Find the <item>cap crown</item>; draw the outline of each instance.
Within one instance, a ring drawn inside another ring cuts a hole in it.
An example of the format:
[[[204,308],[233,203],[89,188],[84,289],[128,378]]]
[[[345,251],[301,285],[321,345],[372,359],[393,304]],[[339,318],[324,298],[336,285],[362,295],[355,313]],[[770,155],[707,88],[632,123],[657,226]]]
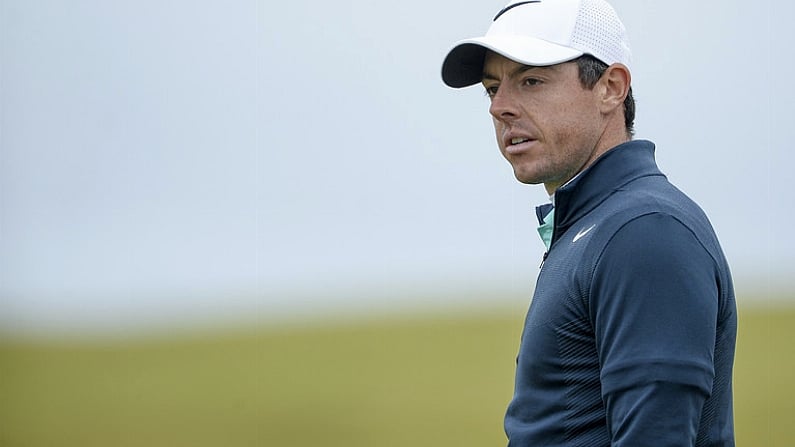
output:
[[[515,0],[507,5],[496,16],[488,31],[486,36],[530,36],[569,47],[570,40],[577,16],[578,1],[556,0]]]
[[[514,0],[506,5],[496,16],[485,36],[525,36],[540,39],[577,50],[585,54],[590,54],[608,64],[621,63],[629,66],[631,62],[631,53],[628,43],[626,29],[613,8],[603,0]]]
[[[631,55],[626,30],[615,11],[605,0],[512,0],[495,17],[485,36],[458,41],[445,58],[442,68],[442,78],[447,85],[456,88],[464,87],[478,83],[481,79],[486,52],[491,51],[519,63],[534,66],[546,66],[566,62],[586,54],[592,55],[606,64],[622,63],[631,69]]]

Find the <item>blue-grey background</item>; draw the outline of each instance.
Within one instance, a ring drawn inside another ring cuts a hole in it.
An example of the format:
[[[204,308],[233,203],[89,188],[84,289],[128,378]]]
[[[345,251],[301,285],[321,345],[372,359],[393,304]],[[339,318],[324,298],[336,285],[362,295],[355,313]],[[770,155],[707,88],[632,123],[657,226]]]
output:
[[[458,91],[445,87],[438,78],[442,58],[456,40],[482,34],[505,1],[376,2],[357,0],[335,2],[179,1],[1,0],[0,5],[0,332],[93,331],[179,327],[199,323],[253,319],[260,323],[421,307],[454,309],[508,302],[526,304],[543,250],[535,232],[534,206],[547,199],[542,186],[519,185],[496,149],[485,98],[479,87]],[[795,96],[790,82],[793,3],[781,2],[615,0],[614,5],[626,23],[634,50],[633,84],[638,106],[637,137],[656,141],[660,167],[707,210],[732,264],[741,305],[793,299],[793,202],[790,187]]]

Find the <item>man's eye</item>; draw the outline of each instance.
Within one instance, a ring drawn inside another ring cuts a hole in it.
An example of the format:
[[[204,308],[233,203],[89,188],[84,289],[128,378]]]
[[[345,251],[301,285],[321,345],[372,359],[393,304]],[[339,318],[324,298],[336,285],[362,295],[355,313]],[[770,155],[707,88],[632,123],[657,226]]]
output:
[[[497,93],[498,88],[497,86],[494,86],[490,87],[486,87],[485,90],[485,95],[489,97],[489,98],[493,98]]]
[[[529,78],[524,81],[525,86],[526,85],[531,86],[535,86],[541,84],[542,82],[541,80],[534,78]]]

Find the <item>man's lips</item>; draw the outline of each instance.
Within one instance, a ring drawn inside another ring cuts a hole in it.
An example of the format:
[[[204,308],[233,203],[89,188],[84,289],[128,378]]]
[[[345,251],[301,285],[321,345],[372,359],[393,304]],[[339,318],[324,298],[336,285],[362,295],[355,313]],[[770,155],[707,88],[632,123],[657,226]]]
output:
[[[525,152],[529,151],[537,140],[527,137],[519,137],[515,136],[506,139],[505,144],[506,153],[513,155],[518,155]]]

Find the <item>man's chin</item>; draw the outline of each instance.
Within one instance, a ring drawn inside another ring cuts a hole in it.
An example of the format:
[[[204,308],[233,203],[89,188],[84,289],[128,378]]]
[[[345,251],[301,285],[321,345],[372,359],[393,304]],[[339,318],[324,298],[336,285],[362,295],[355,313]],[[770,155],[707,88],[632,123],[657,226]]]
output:
[[[531,185],[536,185],[542,183],[537,177],[531,175],[525,172],[515,169],[514,170],[514,174],[516,179],[521,183]]]

